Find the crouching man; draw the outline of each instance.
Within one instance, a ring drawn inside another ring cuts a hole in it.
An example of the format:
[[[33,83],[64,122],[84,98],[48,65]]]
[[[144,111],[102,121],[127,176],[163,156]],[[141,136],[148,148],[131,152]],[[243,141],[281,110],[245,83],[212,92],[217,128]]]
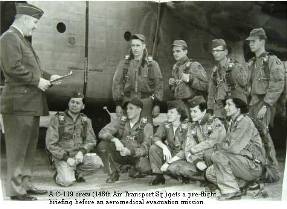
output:
[[[127,118],[123,116],[121,120],[120,119],[118,123],[114,122],[109,124],[102,129],[99,134],[99,138],[102,140],[99,144],[97,148],[103,160],[105,168],[107,171],[109,176],[106,181],[108,183],[113,183],[119,180],[119,171],[118,164],[124,165],[128,164],[132,166],[129,172],[129,176],[134,178],[142,176],[151,172],[150,164],[148,157],[148,153],[151,143],[151,139],[153,135],[153,128],[151,124],[147,122],[147,118],[141,117],[141,113],[143,108],[143,104],[141,100],[137,98],[133,98],[123,103],[124,108],[126,108]]]
[[[213,163],[214,164],[207,169],[206,174],[207,179],[217,185],[221,193],[218,199],[221,200],[237,199],[241,197],[240,185],[240,180],[247,182],[253,181],[259,179],[262,174],[262,164],[264,164],[265,158],[265,153],[261,138],[258,131],[250,118],[242,114],[247,112],[247,102],[244,95],[240,95],[240,93],[233,92],[230,99],[229,97],[225,103],[225,110],[228,118],[230,116],[230,121],[228,125],[227,135],[223,142],[217,146],[217,151],[214,152],[211,158]]]
[[[162,171],[161,170],[162,165],[170,161],[171,158],[177,154],[180,150],[183,142],[186,136],[187,126],[187,121],[184,121],[187,117],[185,113],[184,107],[180,107],[178,102],[174,101],[170,101],[168,104],[167,122],[160,125],[154,135],[153,140],[153,144],[150,149],[149,154],[150,162],[153,173],[156,177],[152,180],[151,185],[165,184],[165,179]]]
[[[52,160],[56,169],[55,180],[58,185],[63,186],[69,186],[78,181],[84,181],[83,177],[79,176],[82,172],[80,171],[93,171],[100,167],[97,154],[90,154],[88,153],[96,147],[96,137],[93,130],[90,119],[80,112],[84,109],[83,95],[80,93],[76,93],[69,99],[68,108],[65,112],[59,112],[52,116],[46,135],[46,146],[52,157]]]
[[[203,180],[203,178],[196,177],[201,174],[206,169],[208,164],[210,164],[210,156],[213,151],[214,146],[225,138],[226,132],[224,126],[219,119],[213,117],[206,113],[207,105],[205,99],[201,96],[195,96],[194,98],[188,101],[188,103],[190,110],[190,114],[193,122],[188,125],[187,135],[185,139],[180,152],[162,167],[163,170],[165,170],[173,176],[181,177],[185,181],[182,183],[187,183],[191,180]]]

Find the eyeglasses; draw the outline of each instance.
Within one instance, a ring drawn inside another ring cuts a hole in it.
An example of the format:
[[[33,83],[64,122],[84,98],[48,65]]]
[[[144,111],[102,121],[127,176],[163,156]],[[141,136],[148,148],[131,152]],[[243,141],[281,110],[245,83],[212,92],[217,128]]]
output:
[[[224,51],[226,50],[212,50],[212,53],[215,53]]]

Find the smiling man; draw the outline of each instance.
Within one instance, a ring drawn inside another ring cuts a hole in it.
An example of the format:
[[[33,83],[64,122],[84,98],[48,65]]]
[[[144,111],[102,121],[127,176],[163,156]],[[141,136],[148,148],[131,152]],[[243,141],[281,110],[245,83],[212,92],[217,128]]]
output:
[[[56,169],[55,180],[58,185],[63,186],[69,186],[75,183],[85,181],[81,175],[84,171],[89,170],[89,171],[94,170],[100,166],[97,163],[96,155],[88,156],[87,153],[93,150],[96,145],[96,137],[93,130],[90,119],[80,112],[85,108],[83,93],[76,93],[69,99],[68,108],[65,112],[59,112],[51,118],[50,124],[47,131],[46,138],[46,145],[48,150],[52,156],[52,160]]]
[[[152,109],[154,100],[158,100],[161,101],[163,96],[163,86],[162,75],[158,63],[150,56],[148,54],[145,43],[146,39],[144,35],[140,34],[132,34],[130,40],[130,54],[126,55],[125,59],[121,60],[117,67],[113,78],[112,91],[114,100],[117,104],[117,110],[121,108],[120,104],[125,100],[135,97],[140,98],[143,103],[142,115],[148,118],[151,123],[152,117]]]
[[[99,137],[102,141],[98,144],[98,149],[101,154],[104,164],[109,176],[106,181],[108,183],[113,183],[119,180],[119,169],[115,162],[122,165],[127,165],[127,164],[132,166],[129,172],[129,176],[134,178],[142,176],[151,172],[150,163],[148,157],[149,149],[151,145],[151,141],[153,134],[153,129],[152,125],[148,122],[146,118],[141,116],[141,114],[143,107],[143,102],[135,97],[131,99],[124,102],[123,107],[126,108],[127,118],[124,115],[121,120],[117,122],[106,125],[99,133]]]
[[[247,97],[247,88],[248,76],[247,71],[244,66],[228,57],[228,51],[226,43],[223,39],[213,39],[212,42],[212,54],[216,63],[212,70],[212,73],[209,82],[208,95],[208,99],[207,103],[208,113],[214,114],[214,116],[223,120],[226,118],[226,113],[224,110],[224,100],[230,95],[231,91],[235,89],[240,92]]]

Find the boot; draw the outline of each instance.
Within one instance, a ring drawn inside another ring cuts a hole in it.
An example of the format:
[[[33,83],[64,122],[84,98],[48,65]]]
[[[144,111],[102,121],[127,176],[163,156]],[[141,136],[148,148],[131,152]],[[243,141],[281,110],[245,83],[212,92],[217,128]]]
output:
[[[139,171],[133,166],[129,169],[128,175],[129,177],[134,178],[142,178],[146,176],[147,175],[145,175]]]
[[[76,171],[75,174],[76,182],[81,183],[86,182],[86,180],[81,176],[80,176],[79,172]]]
[[[120,174],[116,171],[112,173],[106,181],[106,183],[113,183],[119,180],[120,175],[118,175]]]
[[[151,185],[152,185],[155,186],[153,185],[165,184],[165,179],[163,174],[157,174],[155,178],[154,178],[150,184]]]

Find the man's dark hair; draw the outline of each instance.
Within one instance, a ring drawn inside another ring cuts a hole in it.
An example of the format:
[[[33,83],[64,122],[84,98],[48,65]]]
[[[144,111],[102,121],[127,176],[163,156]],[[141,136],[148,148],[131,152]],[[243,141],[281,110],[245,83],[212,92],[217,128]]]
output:
[[[248,107],[246,103],[241,100],[237,98],[232,98],[233,102],[234,103],[236,108],[239,108],[242,114],[244,114],[248,112]],[[226,99],[225,102],[226,104]]]
[[[207,105],[204,101],[204,103],[201,103],[198,105],[201,112],[202,112],[207,109]]]
[[[187,117],[187,114],[185,109],[181,107],[177,107],[176,109],[177,111],[180,115],[180,121],[184,121]]]
[[[85,106],[85,102],[86,100],[83,96],[82,101]],[[71,99],[76,97],[70,97],[68,101],[69,103]]]

